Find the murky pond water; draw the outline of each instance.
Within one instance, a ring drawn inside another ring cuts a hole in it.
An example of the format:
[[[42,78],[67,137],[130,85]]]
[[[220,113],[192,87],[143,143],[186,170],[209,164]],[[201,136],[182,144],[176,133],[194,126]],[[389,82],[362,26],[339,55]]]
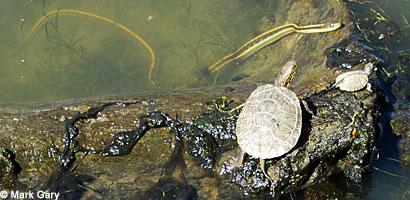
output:
[[[255,34],[258,19],[271,13],[276,6],[275,2],[259,1],[255,3],[236,0],[226,2],[189,0],[173,1],[103,1],[93,2],[73,1],[69,3],[65,1],[28,0],[24,1],[1,1],[1,26],[0,69],[1,91],[0,102],[46,101],[127,93],[134,93],[171,90],[186,87],[203,80],[195,86],[206,86],[208,81],[202,81],[211,78],[206,72],[208,67],[249,39]],[[135,37],[140,37],[146,44],[145,46]],[[45,14],[47,17],[39,21]],[[148,48],[152,49],[152,54]]]
[[[215,77],[208,72],[208,67],[260,33],[259,26],[263,17],[272,17],[272,13],[280,13],[284,1],[243,1],[239,0],[219,1],[215,0],[207,1],[194,0],[160,1],[141,0],[137,1],[74,1],[21,0],[17,1],[5,0],[0,3],[0,45],[0,102],[50,101],[110,95],[164,91],[170,91],[182,88],[211,86],[217,83]],[[385,108],[380,125],[382,132],[370,166],[373,187],[370,193],[364,195],[364,199],[410,199],[410,175],[404,172],[398,161],[400,155],[396,144],[399,139],[388,125],[393,111],[393,105],[397,103],[408,105],[409,90],[408,85],[410,68],[399,60],[391,57],[400,53],[410,58],[410,28],[410,2],[403,0],[379,0],[375,1],[339,0],[340,3],[348,3],[352,12],[352,21],[362,33],[382,61],[382,76],[380,80],[389,100]],[[387,32],[366,35],[362,20],[367,17],[380,20],[369,23]],[[147,149],[145,157],[150,157],[152,151],[156,148],[143,143],[148,140],[154,135],[148,135],[137,148],[142,152]],[[209,183],[209,197],[234,196],[234,194],[212,194],[212,187],[218,187],[219,183]],[[145,162],[149,169],[163,157],[150,161],[136,159],[132,162]],[[166,150],[173,143],[167,136],[154,136],[163,138],[162,144]],[[147,183],[135,183],[142,192],[152,186]],[[138,179],[139,173],[123,177],[124,181],[134,178]],[[104,165],[100,165],[94,173],[104,172]],[[202,188],[208,184],[201,179]],[[161,169],[157,168],[153,172],[160,174]],[[125,170],[136,165],[123,166]],[[308,1],[318,5],[321,1]],[[188,166],[200,171],[198,166]],[[135,159],[128,156],[122,159]],[[361,13],[368,13],[364,18]],[[391,28],[399,29],[399,33]],[[149,177],[155,180],[159,177]]]

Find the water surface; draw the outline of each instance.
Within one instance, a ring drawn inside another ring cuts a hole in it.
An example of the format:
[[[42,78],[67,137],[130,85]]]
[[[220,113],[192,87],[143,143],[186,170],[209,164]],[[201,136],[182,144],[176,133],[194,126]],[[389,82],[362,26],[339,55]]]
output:
[[[210,78],[206,68],[235,49],[255,35],[258,20],[272,12],[275,4],[267,1],[247,2],[238,0],[218,1],[181,0],[177,1],[111,1],[107,0],[95,2],[73,1],[68,2],[61,0],[54,1],[40,0],[35,1],[29,0],[19,1],[5,0],[0,3],[1,18],[0,53],[0,102],[46,101],[141,92],[164,91],[195,86],[207,86]],[[71,13],[57,13],[49,16],[37,26],[35,31],[22,47],[18,48],[39,19],[48,13],[59,9],[64,10],[69,9],[81,11],[107,18],[121,24],[140,37],[154,50],[156,63],[149,77],[152,59],[148,50],[129,33],[115,25],[94,17]]]

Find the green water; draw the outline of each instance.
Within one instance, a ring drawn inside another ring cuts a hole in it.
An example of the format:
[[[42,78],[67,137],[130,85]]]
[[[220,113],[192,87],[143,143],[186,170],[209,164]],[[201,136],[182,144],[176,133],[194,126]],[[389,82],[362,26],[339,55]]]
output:
[[[1,19],[0,46],[0,102],[48,101],[110,95],[172,90],[192,86],[209,86],[207,67],[234,50],[258,33],[256,29],[260,18],[269,14],[276,5],[264,1],[248,2],[238,0],[222,1],[213,0],[209,1],[191,0],[169,1],[150,1],[146,0],[134,1],[73,1],[23,0],[17,1],[5,0],[0,3]],[[156,64],[152,71],[151,79],[157,86],[152,84],[148,76],[151,63],[151,56],[146,48],[130,34],[117,26],[92,17],[75,14],[66,15],[60,14],[51,15],[43,21],[22,48],[17,48],[40,18],[50,12],[59,9],[72,9],[86,12],[110,19],[125,26],[144,40],[154,51]]]

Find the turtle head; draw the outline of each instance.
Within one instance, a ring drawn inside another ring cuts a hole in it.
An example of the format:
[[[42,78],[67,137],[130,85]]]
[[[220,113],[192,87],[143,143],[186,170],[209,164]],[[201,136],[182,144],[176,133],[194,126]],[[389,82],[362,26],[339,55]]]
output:
[[[370,62],[372,63],[368,63],[364,66],[363,70],[366,74],[368,76],[371,74],[374,68],[374,63]]]
[[[282,69],[277,76],[274,85],[276,86],[287,87],[293,79],[296,72],[297,66],[296,62],[292,60],[292,61],[287,62],[282,68]]]

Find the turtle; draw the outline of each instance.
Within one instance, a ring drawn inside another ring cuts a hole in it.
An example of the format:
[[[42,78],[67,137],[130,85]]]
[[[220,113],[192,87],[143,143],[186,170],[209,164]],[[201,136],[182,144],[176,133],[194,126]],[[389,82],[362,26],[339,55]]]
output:
[[[301,134],[302,120],[302,113],[300,103],[296,94],[287,88],[295,73],[297,66],[295,61],[289,61],[282,69],[276,79],[274,84],[268,84],[257,87],[250,95],[246,101],[236,123],[236,130],[237,142],[243,152],[241,164],[247,154],[260,159],[261,170],[272,183],[272,179],[265,173],[265,159],[270,159],[282,156],[290,151],[296,144]]]
[[[354,92],[362,89],[366,86],[368,85],[368,77],[371,73],[373,69],[374,68],[373,63],[369,63],[367,64],[366,64],[363,70],[358,70],[346,72],[339,75],[337,77],[334,84],[330,89],[337,87],[341,90],[350,92]]]

